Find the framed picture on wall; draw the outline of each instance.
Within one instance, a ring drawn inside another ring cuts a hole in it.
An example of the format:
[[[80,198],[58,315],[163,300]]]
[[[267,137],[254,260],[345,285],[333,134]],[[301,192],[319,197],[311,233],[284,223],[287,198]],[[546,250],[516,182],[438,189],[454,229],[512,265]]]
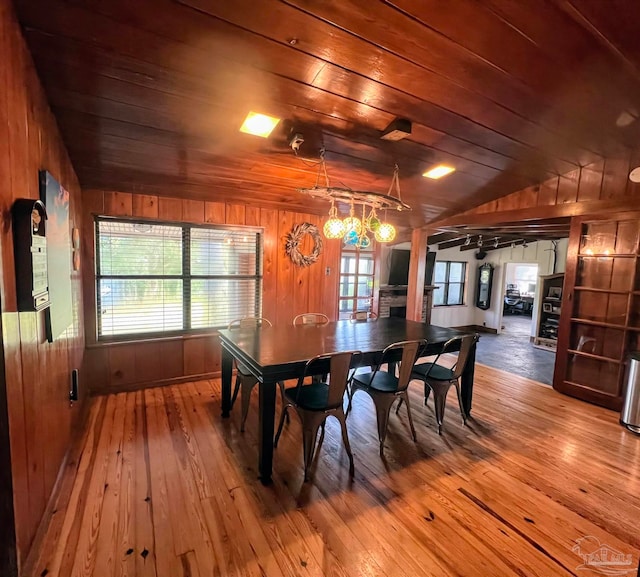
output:
[[[558,300],[560,300],[562,296],[562,287],[549,287],[548,298]]]
[[[543,303],[543,312],[548,313],[554,312],[553,311],[553,305],[550,303]]]

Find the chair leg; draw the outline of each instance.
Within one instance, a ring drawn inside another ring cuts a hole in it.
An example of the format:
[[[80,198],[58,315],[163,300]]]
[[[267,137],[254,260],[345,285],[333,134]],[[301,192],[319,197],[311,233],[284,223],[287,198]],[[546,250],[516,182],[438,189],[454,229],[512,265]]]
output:
[[[354,462],[346,427],[346,416],[343,410],[337,409],[334,414],[340,423],[342,432],[342,437],[344,446],[349,458],[350,465],[349,472],[352,478],[354,474]],[[323,429],[324,431],[324,424]]]
[[[396,397],[390,394],[383,394],[369,393],[373,400],[376,410],[380,448],[380,455],[383,456],[384,442],[385,441],[387,432],[389,415],[391,407],[396,398]]]
[[[304,468],[304,480],[306,483],[309,479],[309,472],[313,460],[317,434],[319,428],[327,417],[324,413],[307,413],[301,414],[303,425],[303,446]]]
[[[231,401],[230,407],[233,408],[239,392],[240,390],[241,378],[239,374],[237,374],[233,393]]]
[[[447,381],[428,381],[427,386],[433,391],[434,397],[434,402],[437,425],[437,431],[440,436],[442,433],[442,427],[446,403],[447,393],[451,383]]]
[[[284,407],[286,403],[285,394],[285,383],[282,381],[278,381],[279,388],[280,388],[282,403],[283,407]],[[288,425],[290,422],[290,417],[287,411],[286,413],[285,411],[286,421]]]
[[[277,447],[278,442],[285,422],[285,418],[288,414],[288,410],[291,405],[287,403],[283,406],[282,410],[279,423],[278,428],[276,435],[274,439],[274,447]]]
[[[463,426],[466,426],[467,418],[462,399],[460,385],[458,380],[457,380],[453,382],[454,386],[455,386],[460,410],[463,422]]]
[[[251,394],[253,389],[258,382],[253,379],[241,379],[241,398],[242,410],[240,431],[244,432],[245,428],[245,424],[248,414],[250,403]]]
[[[412,436],[414,442],[417,442],[417,438],[415,429],[410,408],[410,404],[407,392],[406,390],[399,394],[399,401],[398,405],[402,405],[403,400],[406,405],[408,419]]]
[[[424,405],[427,406],[427,402],[430,395],[431,389],[427,383],[425,381],[424,388]]]
[[[346,415],[344,416],[348,416],[352,408],[352,400],[357,387],[352,382],[350,387],[348,389],[348,404],[347,406]]]

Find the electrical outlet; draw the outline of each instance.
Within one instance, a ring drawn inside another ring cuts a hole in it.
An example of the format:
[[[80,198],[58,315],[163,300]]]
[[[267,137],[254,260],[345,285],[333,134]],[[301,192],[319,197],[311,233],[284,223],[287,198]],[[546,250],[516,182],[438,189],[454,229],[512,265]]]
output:
[[[71,387],[69,393],[69,399],[71,403],[78,400],[79,377],[79,373],[78,369],[73,369],[71,373]]]

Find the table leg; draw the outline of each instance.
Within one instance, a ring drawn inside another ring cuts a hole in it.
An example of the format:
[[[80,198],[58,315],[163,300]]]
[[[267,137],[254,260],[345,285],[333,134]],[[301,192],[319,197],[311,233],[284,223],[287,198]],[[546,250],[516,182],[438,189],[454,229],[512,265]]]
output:
[[[466,366],[461,376],[461,393],[464,409],[467,417],[469,417],[471,412],[473,387],[475,365],[476,347],[476,343],[474,343],[470,351]]]
[[[223,346],[221,356],[221,371],[222,393],[222,398],[221,402],[222,410],[222,417],[227,419],[230,415],[231,403],[231,388],[233,365],[233,357],[229,351]]]
[[[266,381],[259,384],[259,417],[258,440],[259,460],[258,464],[260,481],[265,485],[271,483],[273,455],[274,429],[276,392],[276,381]]]

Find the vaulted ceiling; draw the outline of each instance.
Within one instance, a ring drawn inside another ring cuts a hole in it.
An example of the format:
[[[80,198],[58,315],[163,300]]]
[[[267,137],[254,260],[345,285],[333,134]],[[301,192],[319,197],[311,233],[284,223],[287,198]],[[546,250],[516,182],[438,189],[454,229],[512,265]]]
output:
[[[83,187],[239,201],[325,213],[327,204],[302,197],[296,187],[314,185],[319,148],[324,147],[331,184],[386,193],[395,163],[399,164],[402,198],[415,209],[405,217],[412,227],[475,206],[600,159],[638,142],[640,130],[640,3],[635,0],[324,0],[16,0],[17,9],[38,70]],[[237,131],[249,110],[268,113],[284,119],[268,140]],[[381,131],[397,116],[413,123],[411,135],[398,143],[380,140]],[[421,177],[424,170],[442,161],[458,171],[436,182]],[[287,144],[292,130],[305,138],[297,158]]]

